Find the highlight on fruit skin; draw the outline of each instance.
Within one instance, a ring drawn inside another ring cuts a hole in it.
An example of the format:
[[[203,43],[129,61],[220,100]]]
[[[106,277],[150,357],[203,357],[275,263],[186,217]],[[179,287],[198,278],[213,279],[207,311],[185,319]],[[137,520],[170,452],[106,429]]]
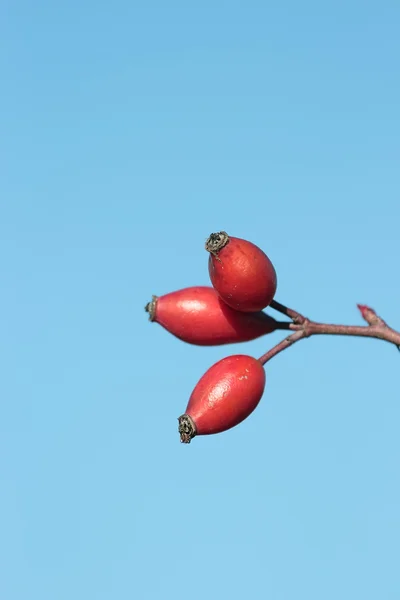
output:
[[[253,243],[243,239],[229,236],[226,232],[222,231],[210,235],[206,242],[205,248],[209,253],[208,265],[210,278],[213,286],[225,303],[235,310],[246,312],[260,311],[268,306],[276,293],[277,285],[277,276],[273,264],[265,253]]]
[[[216,291],[210,286],[193,286],[169,293],[160,297],[154,296],[151,302],[146,305],[145,309],[149,314],[149,319],[158,323],[169,332],[181,340],[191,344],[206,346],[210,346],[249,341],[276,330],[278,324],[274,319],[263,312],[247,313],[236,311],[225,304]]]
[[[246,419],[254,410],[260,401],[264,391],[266,379],[265,371],[259,360],[247,355],[231,355],[214,364],[201,378],[195,387],[190,397],[185,413],[178,418],[179,424],[178,429],[182,443],[189,443],[197,435],[207,435],[219,433],[234,427]]]

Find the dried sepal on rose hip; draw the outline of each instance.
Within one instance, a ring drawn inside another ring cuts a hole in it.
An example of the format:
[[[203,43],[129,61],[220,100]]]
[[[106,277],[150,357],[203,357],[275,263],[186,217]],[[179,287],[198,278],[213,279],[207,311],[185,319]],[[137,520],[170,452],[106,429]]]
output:
[[[264,392],[266,378],[264,369],[260,361],[250,356],[244,355],[234,355],[225,358],[214,364],[201,378],[195,387],[190,397],[185,413],[178,418],[181,443],[188,443],[197,435],[207,435],[219,433],[234,427],[247,418],[257,406]]]
[[[278,323],[271,317],[260,311],[253,313],[246,313],[235,311],[223,302],[216,291],[211,286],[194,286],[175,291],[159,297],[153,295],[153,300],[147,304],[145,308],[149,315],[150,320],[158,323],[168,331],[181,340],[191,344],[207,346],[219,345],[249,341],[276,330]]]
[[[209,273],[212,284],[224,302],[237,311],[249,312],[260,311],[269,305],[275,294],[277,286],[277,277],[274,267],[266,254],[257,246],[251,242],[238,238],[229,236],[226,232],[221,231],[210,235],[206,242],[205,248],[209,253]]]

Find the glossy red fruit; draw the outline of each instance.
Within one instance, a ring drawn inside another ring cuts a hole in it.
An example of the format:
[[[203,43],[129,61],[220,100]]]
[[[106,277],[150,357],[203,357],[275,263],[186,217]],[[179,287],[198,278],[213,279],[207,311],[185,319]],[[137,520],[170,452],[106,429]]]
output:
[[[239,311],[250,312],[261,310],[270,304],[275,294],[277,286],[277,278],[275,270],[268,256],[256,245],[240,238],[230,237],[226,232],[212,233],[206,243],[206,250],[210,253],[209,260],[209,273],[212,284],[226,304]]]
[[[183,289],[159,297],[153,296],[153,300],[146,307],[150,320],[158,323],[171,333],[180,339],[191,344],[212,346],[253,340],[276,329],[277,323],[273,318],[260,311],[255,313],[246,313],[235,311],[223,302],[213,287],[197,286]]]
[[[265,371],[259,360],[247,355],[234,355],[223,359],[212,366],[201,378],[194,389],[190,397],[185,414],[178,418],[181,442],[188,444],[195,435],[206,435],[218,433],[229,429],[237,425],[249,416],[257,406],[263,394],[265,386]]]

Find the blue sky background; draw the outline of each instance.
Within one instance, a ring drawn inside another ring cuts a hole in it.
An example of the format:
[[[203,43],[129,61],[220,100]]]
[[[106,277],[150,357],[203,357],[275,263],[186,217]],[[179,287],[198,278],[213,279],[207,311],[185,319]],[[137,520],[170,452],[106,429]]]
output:
[[[395,348],[375,340],[316,338],[301,342],[268,364],[266,393],[258,409],[246,422],[225,434],[195,439],[189,447],[178,443],[177,421],[197,380],[210,365],[226,355],[244,352],[258,357],[282,337],[280,333],[246,344],[209,349],[186,346],[146,319],[143,307],[152,295],[208,282],[205,237],[221,229],[259,244],[272,258],[278,273],[278,299],[318,320],[362,324],[355,303],[368,302],[392,325],[400,329],[399,229],[400,51],[398,2],[237,2],[101,2],[4,1],[0,9],[0,273],[1,277],[0,482],[0,597],[9,600],[78,600],[204,598],[295,600],[400,598],[399,355]]]

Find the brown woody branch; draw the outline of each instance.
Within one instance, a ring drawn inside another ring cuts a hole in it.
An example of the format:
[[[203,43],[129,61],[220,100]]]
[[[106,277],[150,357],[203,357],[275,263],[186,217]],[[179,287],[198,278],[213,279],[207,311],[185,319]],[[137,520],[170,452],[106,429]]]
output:
[[[380,339],[395,344],[400,351],[400,333],[388,326],[384,320],[378,316],[374,310],[365,305],[358,305],[361,315],[368,324],[367,326],[357,326],[326,324],[312,321],[296,311],[285,306],[275,301],[271,301],[270,307],[291,318],[292,322],[289,325],[289,329],[295,332],[271,349],[260,358],[260,362],[264,365],[275,356],[298,341],[314,335],[334,335],[366,337]]]

